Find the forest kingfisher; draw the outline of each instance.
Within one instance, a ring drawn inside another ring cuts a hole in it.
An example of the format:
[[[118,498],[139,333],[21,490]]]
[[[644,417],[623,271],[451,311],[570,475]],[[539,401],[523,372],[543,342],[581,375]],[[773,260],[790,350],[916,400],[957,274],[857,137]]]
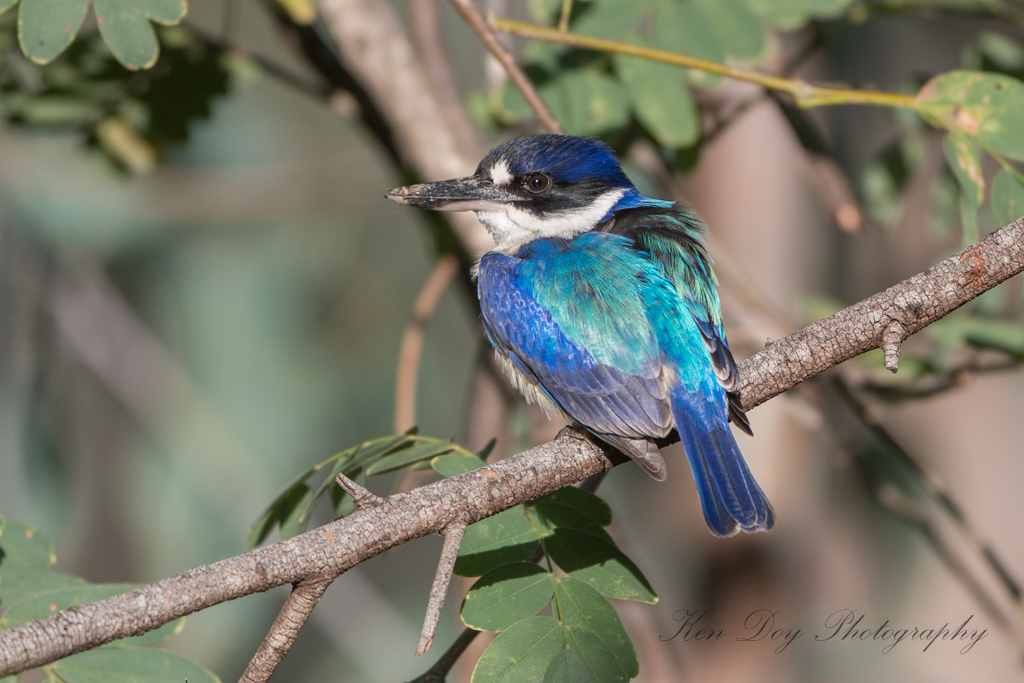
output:
[[[704,243],[707,228],[685,206],[642,196],[623,171],[611,148],[596,139],[561,135],[533,135],[509,141],[489,151],[472,176],[393,189],[387,196],[398,203],[441,211],[474,211],[497,245],[478,261],[477,281],[484,328],[506,373],[528,401],[538,403],[550,417],[557,411],[630,457],[655,479],[664,480],[668,472],[658,446],[681,439],[693,472],[708,528],[717,536],[772,528],[774,511],[750,471],[728,426],[730,419],[746,433],[752,433],[739,401],[740,377],[724,333],[715,279]]]

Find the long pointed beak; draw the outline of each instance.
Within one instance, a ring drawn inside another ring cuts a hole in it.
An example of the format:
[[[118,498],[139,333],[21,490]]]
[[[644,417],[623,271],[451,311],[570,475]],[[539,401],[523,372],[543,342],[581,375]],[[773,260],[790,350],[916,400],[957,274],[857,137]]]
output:
[[[441,211],[496,211],[503,210],[511,203],[522,201],[519,197],[498,188],[490,181],[473,176],[469,177],[401,187],[391,190],[385,197],[401,204]]]

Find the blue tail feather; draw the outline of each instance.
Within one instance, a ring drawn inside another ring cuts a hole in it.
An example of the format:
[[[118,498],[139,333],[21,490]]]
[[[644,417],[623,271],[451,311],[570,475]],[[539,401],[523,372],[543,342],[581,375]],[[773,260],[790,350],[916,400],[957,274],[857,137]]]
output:
[[[772,507],[752,475],[739,450],[738,444],[726,424],[716,425],[709,430],[703,430],[691,421],[681,424],[677,418],[677,429],[691,466],[698,490],[706,522],[713,533],[720,536],[729,536],[741,529],[748,532],[772,529],[775,520]]]

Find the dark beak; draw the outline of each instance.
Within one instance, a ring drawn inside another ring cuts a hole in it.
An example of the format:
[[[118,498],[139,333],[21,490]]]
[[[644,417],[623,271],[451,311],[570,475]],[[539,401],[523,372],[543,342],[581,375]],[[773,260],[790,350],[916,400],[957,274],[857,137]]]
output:
[[[482,179],[474,176],[464,178],[454,179],[397,188],[390,191],[385,197],[399,203],[427,209],[442,211],[490,211],[503,210],[510,203],[521,201],[519,197],[498,188],[489,180]]]

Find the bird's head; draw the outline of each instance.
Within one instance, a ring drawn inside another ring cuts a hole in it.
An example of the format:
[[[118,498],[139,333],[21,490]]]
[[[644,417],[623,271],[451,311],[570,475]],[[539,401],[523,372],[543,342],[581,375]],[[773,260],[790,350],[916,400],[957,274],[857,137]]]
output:
[[[639,206],[643,199],[622,170],[612,150],[600,141],[583,137],[547,134],[523,137],[507,142],[491,150],[470,177],[396,188],[388,194],[388,198],[403,204],[441,211],[474,211],[493,237],[499,250],[512,252],[522,245],[536,239],[550,237],[569,238],[593,228],[617,210]]]

